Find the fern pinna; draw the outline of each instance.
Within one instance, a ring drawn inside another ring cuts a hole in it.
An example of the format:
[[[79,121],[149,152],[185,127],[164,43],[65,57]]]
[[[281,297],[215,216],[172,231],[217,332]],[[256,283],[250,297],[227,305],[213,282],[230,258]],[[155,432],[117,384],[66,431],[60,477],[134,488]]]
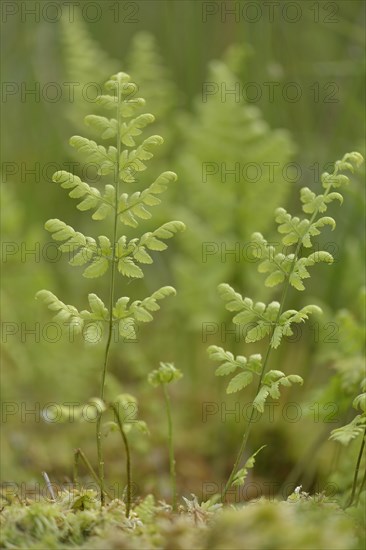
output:
[[[267,370],[272,350],[278,348],[283,337],[293,335],[292,324],[304,322],[310,314],[321,313],[320,307],[313,305],[308,305],[299,310],[284,310],[287,294],[290,286],[302,292],[305,288],[304,280],[310,277],[309,268],[319,262],[333,263],[333,256],[327,251],[317,251],[305,256],[302,251],[313,248],[313,238],[321,233],[322,228],[329,226],[334,230],[335,220],[331,217],[322,215],[332,201],[337,200],[342,204],[343,198],[340,192],[332,190],[350,182],[349,178],[340,172],[348,170],[354,172],[354,165],[360,165],[364,159],[358,152],[347,153],[340,161],[336,161],[333,174],[323,173],[321,178],[324,193],[317,195],[307,187],[301,188],[300,195],[303,211],[308,217],[295,217],[282,208],[278,208],[275,216],[283,247],[281,251],[268,243],[261,233],[254,233],[251,238],[255,257],[259,260],[258,271],[266,275],[265,284],[268,288],[283,284],[280,301],[273,301],[267,305],[261,302],[254,302],[249,297],[244,298],[227,284],[219,284],[219,292],[226,304],[226,309],[234,313],[233,322],[247,328],[245,339],[247,343],[259,341],[268,336],[269,342],[264,359],[259,353],[247,357],[234,355],[220,347],[210,345],[208,352],[212,359],[221,363],[216,372],[217,376],[229,375],[235,373],[227,388],[227,393],[234,393],[246,387],[253,381],[257,381],[256,393],[251,406],[249,418],[235,463],[221,496],[223,500],[231,486],[244,484],[247,469],[237,469],[244,453],[255,414],[264,412],[264,406],[268,397],[275,399],[280,398],[280,386],[290,386],[294,383],[302,383],[302,377],[292,374],[288,375],[278,370]],[[287,252],[290,246],[295,246],[294,252]]]
[[[128,193],[123,189],[137,180],[137,175],[146,169],[146,162],[153,157],[152,150],[163,142],[162,136],[154,135],[137,144],[136,139],[146,126],[155,120],[152,114],[141,114],[133,118],[135,114],[145,103],[144,99],[135,96],[137,87],[127,74],[120,72],[109,79],[105,85],[110,94],[98,96],[97,102],[114,114],[114,119],[89,114],[84,121],[105,140],[114,140],[114,144],[106,147],[84,137],[75,136],[70,139],[70,144],[90,162],[97,166],[99,175],[108,180],[102,191],[91,186],[72,173],[57,171],[52,180],[68,190],[71,198],[82,199],[76,207],[82,211],[93,210],[92,220],[112,219],[113,230],[110,236],[101,235],[96,238],[86,236],[58,219],[47,220],[45,227],[56,241],[61,241],[60,251],[73,254],[69,263],[73,266],[84,266],[83,276],[89,278],[101,277],[109,270],[109,303],[107,307],[95,293],[88,295],[89,309],[80,311],[75,307],[64,303],[48,290],[42,290],[36,294],[56,313],[55,319],[68,325],[76,333],[81,333],[90,341],[106,327],[107,337],[102,371],[99,397],[95,402],[99,409],[96,423],[99,476],[102,505],[104,502],[104,465],[101,432],[101,419],[104,408],[105,380],[113,331],[117,326],[121,339],[131,340],[136,338],[136,324],[153,321],[152,313],[159,309],[159,300],[176,293],[172,286],[165,286],[157,290],[149,297],[131,302],[129,297],[115,297],[115,281],[118,274],[128,278],[143,278],[142,266],[154,262],[149,251],[163,251],[168,247],[164,241],[185,228],[181,221],[170,221],[153,231],[131,239],[121,233],[121,226],[138,227],[140,221],[152,218],[149,208],[161,202],[159,197],[178,177],[171,171],[164,172],[144,190]],[[117,414],[117,423],[122,433],[123,424]]]

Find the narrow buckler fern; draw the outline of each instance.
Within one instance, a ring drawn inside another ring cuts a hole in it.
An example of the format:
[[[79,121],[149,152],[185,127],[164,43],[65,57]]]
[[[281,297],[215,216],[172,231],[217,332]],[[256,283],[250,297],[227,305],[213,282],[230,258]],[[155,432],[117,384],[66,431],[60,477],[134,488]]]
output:
[[[210,346],[207,351],[212,359],[221,363],[214,374],[221,376],[234,374],[227,387],[227,393],[239,392],[256,380],[257,388],[251,406],[250,416],[234,466],[222,494],[223,500],[232,485],[244,484],[245,476],[238,473],[238,467],[247,443],[255,412],[263,413],[267,398],[280,399],[280,387],[303,383],[302,378],[295,374],[287,375],[279,370],[267,370],[271,351],[279,347],[284,336],[291,336],[293,332],[293,324],[303,323],[312,315],[320,315],[321,309],[315,305],[308,305],[298,310],[293,309],[285,310],[286,297],[290,286],[299,291],[305,291],[304,280],[310,277],[309,268],[320,262],[330,264],[335,260],[328,251],[316,251],[306,255],[303,252],[314,247],[314,240],[327,225],[333,230],[337,224],[331,216],[322,216],[334,199],[342,205],[343,195],[332,190],[349,183],[349,177],[339,172],[352,171],[364,161],[359,152],[346,153],[343,158],[335,163],[333,174],[322,173],[321,180],[324,193],[317,195],[307,187],[301,188],[300,195],[304,216],[293,216],[283,208],[278,208],[275,213],[275,219],[284,249],[270,245],[260,232],[253,233],[251,240],[254,245],[254,256],[259,260],[258,271],[266,275],[265,286],[270,287],[283,286],[281,300],[268,303],[255,302],[249,297],[243,297],[227,284],[220,284],[218,288],[219,294],[224,301],[227,311],[234,312],[233,323],[246,328],[245,342],[249,343],[256,342],[268,337],[269,341],[264,361],[260,354],[234,357],[232,353],[216,346]],[[347,443],[362,432],[364,425],[364,412],[354,419],[351,424],[333,431],[332,438]],[[364,410],[365,404],[364,393],[355,399],[355,406]],[[288,252],[287,247],[294,247],[294,251]]]
[[[176,174],[170,171],[163,172],[145,189],[128,194],[128,185],[136,182],[139,172],[145,171],[156,147],[163,143],[163,138],[158,135],[152,135],[141,141],[140,137],[146,127],[155,121],[153,114],[136,114],[145,104],[144,99],[136,96],[137,87],[126,73],[120,72],[109,79],[105,84],[108,94],[97,97],[97,103],[111,113],[112,118],[90,114],[84,120],[102,140],[107,140],[111,143],[105,146],[82,136],[72,136],[70,143],[84,159],[96,165],[98,175],[107,181],[98,189],[81,180],[78,176],[63,170],[54,174],[53,181],[68,191],[71,198],[78,200],[77,209],[83,212],[89,211],[93,220],[99,221],[111,219],[113,223],[112,235],[87,236],[59,219],[47,220],[45,227],[54,240],[60,243],[59,249],[70,256],[69,264],[74,267],[82,267],[84,278],[99,278],[109,272],[110,278],[108,283],[109,301],[107,306],[94,292],[88,295],[89,308],[80,311],[74,306],[65,304],[49,290],[40,290],[37,295],[55,315],[55,319],[69,325],[70,329],[91,339],[105,330],[107,337],[101,380],[99,400],[103,404],[106,371],[113,330],[117,325],[120,336],[127,340],[135,339],[137,324],[153,321],[153,313],[160,309],[160,300],[175,294],[175,289],[169,285],[158,289],[150,296],[131,302],[129,297],[115,297],[115,281],[117,273],[127,278],[140,278],[144,277],[143,266],[153,262],[150,251],[164,251],[167,247],[166,241],[185,228],[181,221],[170,221],[150,232],[144,233],[131,239],[122,233],[124,225],[137,229],[140,222],[152,218],[150,209],[161,202],[160,196],[177,178]],[[97,443],[101,500],[104,504],[104,465],[101,434],[102,409],[97,419]],[[129,454],[123,420],[117,415],[117,424],[123,438],[126,450]],[[128,493],[131,492],[130,470],[128,473]],[[128,498],[127,511],[128,516],[130,503]]]

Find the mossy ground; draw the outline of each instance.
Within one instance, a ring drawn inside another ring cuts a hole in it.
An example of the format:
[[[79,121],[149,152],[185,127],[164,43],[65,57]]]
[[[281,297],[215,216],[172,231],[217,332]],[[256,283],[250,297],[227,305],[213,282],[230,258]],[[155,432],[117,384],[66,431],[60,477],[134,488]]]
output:
[[[226,506],[203,504],[199,505],[196,498],[186,500],[177,513],[173,513],[170,506],[163,502],[158,502],[150,495],[134,505],[130,518],[125,518],[125,504],[120,500],[114,500],[101,508],[95,491],[75,492],[63,491],[54,502],[45,500],[35,501],[12,499],[3,499],[1,514],[1,548],[11,549],[20,548],[43,550],[62,548],[97,549],[101,550],[146,549],[259,550],[334,549],[357,550],[365,547],[362,524],[364,506],[342,510],[335,502],[331,502],[321,495],[310,497],[304,493],[290,496],[287,501],[269,501],[264,499],[238,506]]]

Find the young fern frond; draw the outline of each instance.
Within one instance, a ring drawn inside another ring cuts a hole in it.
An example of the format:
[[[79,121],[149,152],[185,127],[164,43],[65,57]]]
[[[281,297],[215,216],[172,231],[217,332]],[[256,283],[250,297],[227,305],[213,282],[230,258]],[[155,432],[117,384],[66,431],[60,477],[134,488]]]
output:
[[[364,432],[366,425],[366,378],[364,378],[360,385],[361,393],[354,398],[352,404],[353,408],[357,411],[357,410],[361,411],[361,414],[357,414],[350,423],[333,430],[329,438],[331,440],[337,441],[343,445],[347,446],[350,442]]]
[[[355,469],[351,493],[347,506],[348,507],[352,505],[355,498],[358,480],[358,476],[366,441],[366,378],[364,378],[361,383],[361,393],[355,397],[352,404],[354,409],[361,411],[361,414],[357,414],[350,423],[335,429],[331,433],[329,439],[336,441],[346,446],[352,441],[362,435],[362,440],[356,464]],[[364,474],[363,480],[359,489],[356,501],[356,506],[366,481],[366,474]]]
[[[256,379],[257,389],[252,403],[250,416],[234,466],[221,497],[225,499],[227,493],[236,478],[238,467],[247,443],[255,411],[263,414],[266,401],[269,396],[277,400],[280,396],[280,386],[290,386],[294,383],[302,383],[302,378],[297,375],[286,375],[281,371],[267,369],[271,351],[279,346],[283,337],[293,335],[292,324],[304,322],[310,314],[318,314],[322,311],[318,306],[308,305],[299,310],[284,310],[288,290],[290,286],[300,291],[304,290],[303,279],[310,277],[307,268],[321,261],[332,263],[333,257],[326,251],[314,252],[307,256],[302,256],[302,250],[313,247],[312,238],[320,234],[322,229],[329,225],[333,230],[336,222],[332,217],[319,215],[327,210],[329,204],[335,199],[342,203],[342,195],[331,190],[349,182],[349,179],[341,171],[354,171],[354,165],[359,166],[364,159],[358,152],[351,152],[335,163],[333,174],[322,174],[323,195],[316,195],[307,188],[301,190],[302,209],[309,217],[293,217],[282,208],[277,209],[275,217],[284,247],[295,246],[294,252],[290,253],[280,251],[266,241],[260,232],[252,235],[255,251],[254,256],[261,260],[257,271],[268,274],[264,284],[269,287],[284,285],[280,302],[274,301],[267,305],[261,302],[254,303],[248,296],[244,298],[227,284],[221,284],[218,290],[226,305],[227,310],[234,313],[233,323],[247,328],[245,342],[256,342],[268,336],[269,342],[264,361],[260,355],[252,355],[248,359],[242,355],[235,358],[231,353],[215,346],[209,346],[208,351],[212,359],[222,363],[216,371],[216,375],[231,374],[241,368],[241,372],[233,377],[228,386],[227,393],[232,393],[243,389]],[[358,424],[347,432],[354,434],[359,432]],[[359,396],[358,404],[365,405],[363,396]]]
[[[164,172],[145,189],[130,194],[120,187],[136,182],[138,172],[147,170],[147,163],[153,156],[152,150],[164,141],[159,135],[153,135],[142,141],[135,140],[146,126],[155,120],[152,114],[143,114],[132,118],[144,104],[144,99],[135,96],[137,87],[126,73],[117,73],[106,82],[108,94],[98,97],[97,102],[112,112],[113,118],[90,115],[86,117],[86,123],[94,128],[102,139],[114,140],[114,144],[105,147],[92,140],[79,136],[72,137],[69,142],[87,160],[97,167],[97,174],[109,178],[102,192],[72,174],[62,170],[53,175],[53,181],[69,191],[70,198],[83,199],[76,207],[82,211],[93,211],[92,220],[113,219],[113,231],[110,236],[100,235],[96,238],[87,236],[58,219],[47,220],[45,227],[51,234],[53,239],[60,243],[60,250],[70,255],[69,265],[84,268],[83,277],[96,278],[110,272],[108,306],[94,292],[88,295],[90,309],[79,311],[73,306],[65,304],[48,290],[41,290],[37,294],[56,315],[56,319],[68,325],[72,329],[94,339],[106,330],[107,336],[99,398],[103,403],[106,371],[113,330],[117,326],[121,337],[128,340],[136,338],[136,324],[153,321],[152,313],[160,308],[159,301],[176,293],[173,287],[165,286],[155,291],[151,296],[130,303],[130,297],[115,297],[115,280],[117,273],[128,278],[140,278],[144,276],[142,267],[154,261],[148,251],[164,251],[167,247],[165,241],[184,229],[184,223],[177,221],[168,222],[156,229],[129,240],[121,231],[121,226],[138,227],[140,221],[152,217],[149,208],[159,204],[161,199],[155,195],[160,195],[178,177],[172,172]],[[97,441],[101,498],[104,503],[104,466],[101,439],[101,413],[97,419]]]

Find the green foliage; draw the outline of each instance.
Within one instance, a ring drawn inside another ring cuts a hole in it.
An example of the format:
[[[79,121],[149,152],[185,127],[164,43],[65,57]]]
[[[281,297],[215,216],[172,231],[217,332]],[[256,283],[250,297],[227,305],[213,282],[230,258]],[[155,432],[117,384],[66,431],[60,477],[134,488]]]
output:
[[[123,429],[126,434],[132,429],[136,429],[144,434],[149,434],[149,431],[146,422],[138,419],[138,403],[136,398],[129,394],[119,394],[113,401],[113,410],[118,417],[119,420]],[[111,432],[118,431],[119,427],[117,422],[113,421],[104,422],[104,430],[106,435]]]
[[[83,95],[89,84],[91,89],[90,93],[94,93],[95,85],[101,86],[107,77],[118,69],[119,62],[111,58],[93,38],[79,11],[76,8],[72,22],[66,16],[61,18],[60,23],[61,44],[66,78],[68,82],[78,82],[77,86],[73,87],[73,101],[68,103],[65,107],[65,113],[67,118],[74,126],[82,128],[83,119],[87,114],[86,121],[103,139],[113,136],[114,122],[110,123],[104,116],[88,115],[88,106]],[[170,138],[172,133],[172,127],[170,123],[173,108],[177,105],[179,96],[176,86],[172,80],[161,55],[154,35],[146,31],[133,34],[124,63],[127,73],[133,73],[135,79],[139,84],[139,91],[147,102],[149,110],[153,112],[158,119],[157,130]],[[126,145],[133,145],[133,137],[137,136],[145,125],[154,121],[151,114],[144,114],[129,123],[123,125],[122,135],[126,130]]]
[[[234,357],[232,353],[224,350],[223,348],[215,346],[210,346],[207,350],[212,360],[223,362],[215,371],[216,376],[222,376],[230,374],[240,369],[240,373],[235,375],[230,382],[227,389],[227,393],[233,393],[238,391],[245,387],[253,381],[253,374],[259,375],[262,368],[262,358],[260,354],[251,355],[248,359],[243,356]]]
[[[122,235],[119,239],[114,249],[109,238],[103,235],[98,237],[98,243],[94,238],[85,236],[81,233],[76,231],[65,223],[57,219],[53,219],[46,222],[45,227],[52,235],[53,239],[57,241],[65,241],[59,250],[72,256],[68,264],[79,267],[89,263],[88,267],[83,271],[83,276],[87,278],[101,277],[114,262],[118,262],[118,270],[123,275],[129,277],[142,278],[144,275],[142,270],[135,262],[142,264],[151,264],[153,261],[146,249],[156,251],[166,250],[167,245],[159,239],[169,239],[176,233],[184,229],[184,223],[176,221],[169,222],[152,232],[145,233],[139,238],[135,238],[128,241],[126,236]],[[101,215],[97,216],[93,215],[94,219],[101,219]],[[103,218],[107,216],[108,212],[104,211]]]
[[[348,307],[328,315],[334,322],[339,332],[336,344],[330,347],[328,343],[321,345],[318,356],[321,363],[325,366],[330,365],[332,370],[331,376],[326,386],[314,389],[310,396],[310,401],[319,403],[319,410],[326,410],[326,403],[336,403],[341,419],[346,418],[351,407],[352,401],[359,391],[365,375],[365,364],[364,359],[365,337],[366,290],[363,286],[358,293],[355,303],[349,303]]]
[[[248,458],[246,462],[244,467],[237,471],[233,479],[232,485],[235,486],[240,486],[244,485],[245,481],[246,478],[248,474],[248,470],[253,468],[255,464],[255,458],[258,453],[264,448],[267,446],[263,445],[254,453]]]
[[[222,495],[223,499],[238,474],[237,469],[247,442],[254,411],[263,413],[266,400],[269,396],[273,399],[280,399],[280,386],[288,387],[295,383],[304,383],[299,375],[287,375],[279,370],[267,370],[267,366],[272,349],[278,348],[284,335],[290,337],[293,333],[291,325],[306,321],[310,314],[318,314],[322,312],[318,306],[308,305],[299,310],[292,309],[284,311],[287,290],[290,285],[301,291],[305,289],[301,280],[310,276],[306,268],[320,261],[332,262],[333,257],[325,251],[316,252],[304,257],[301,255],[303,248],[312,248],[313,244],[311,238],[320,234],[320,229],[328,225],[335,228],[335,220],[330,217],[318,217],[319,212],[324,212],[331,200],[339,199],[340,193],[330,193],[333,187],[337,188],[348,182],[348,178],[338,172],[342,170],[354,170],[353,165],[359,166],[364,159],[358,152],[345,154],[341,161],[337,161],[332,174],[324,173],[321,178],[325,193],[317,196],[306,187],[300,191],[304,212],[311,214],[310,219],[290,216],[282,207],[276,210],[276,221],[279,225],[278,231],[282,236],[282,244],[286,246],[295,246],[295,251],[290,254],[278,253],[274,246],[270,245],[260,233],[256,233],[251,237],[257,248],[256,257],[262,260],[258,267],[259,272],[270,273],[265,282],[267,286],[283,285],[281,302],[273,301],[267,305],[261,302],[254,302],[249,297],[244,298],[228,284],[220,284],[218,290],[221,297],[226,303],[226,310],[236,313],[233,318],[234,323],[247,328],[245,341],[251,343],[269,337],[267,353],[263,362],[260,355],[250,356],[249,360],[243,356],[234,357],[231,353],[215,346],[208,347],[208,352],[212,358],[223,363],[216,371],[216,375],[232,374],[238,367],[243,371],[233,377],[228,386],[227,393],[232,393],[243,389],[253,381],[254,375],[258,376],[257,390],[253,400],[251,414],[234,467]],[[333,438],[339,436],[345,441],[357,435],[361,429],[356,419],[356,425],[348,426],[344,432],[333,432]],[[364,398],[360,396],[356,399],[356,406],[364,407]]]
[[[102,49],[96,40],[92,38],[81,14],[78,10],[73,10],[73,21],[70,21],[70,17],[65,14],[60,21],[60,34],[64,65],[65,77],[69,83],[78,83],[73,88],[73,101],[68,101],[65,107],[65,114],[70,123],[74,126],[82,128],[84,116],[87,115],[90,108],[90,104],[86,102],[83,94],[87,88],[86,86],[90,85],[90,93],[95,93],[95,85],[102,85],[105,80],[118,69],[118,62],[110,58]]]
[[[290,336],[294,333],[291,328],[291,323],[300,323],[308,319],[308,314],[321,313],[320,307],[314,306],[305,306],[300,311],[290,310],[280,313],[281,306],[279,302],[273,301],[267,306],[261,302],[254,303],[250,298],[243,299],[241,295],[237,293],[227,284],[222,284],[218,287],[219,293],[223,300],[227,302],[225,307],[229,311],[239,311],[232,320],[236,324],[245,326],[248,324],[256,326],[247,331],[245,342],[255,342],[262,339],[268,335],[271,335],[270,344],[272,348],[277,348],[281,342],[282,336]]]
[[[342,550],[346,548],[357,550],[363,546],[363,534],[352,527],[354,520],[330,499],[318,494],[311,497],[303,493],[297,496],[298,500],[294,501],[290,498],[284,502],[262,498],[254,503],[236,509],[228,508],[219,515],[209,531],[204,548],[212,550],[249,548],[254,549],[289,550],[311,548],[331,548]]]
[[[118,191],[120,182],[128,184],[135,181],[136,172],[147,169],[146,161],[152,158],[151,148],[162,142],[161,136],[150,136],[134,149],[121,149],[122,144],[133,148],[137,145],[131,136],[139,135],[144,125],[155,118],[151,115],[141,115],[127,124],[123,120],[130,118],[144,102],[141,98],[130,98],[136,92],[136,85],[130,82],[129,76],[121,72],[111,78],[105,86],[113,94],[100,97],[100,102],[115,110],[117,118],[113,119],[103,118],[103,124],[100,124],[100,117],[87,117],[87,122],[95,127],[105,139],[117,138],[117,145],[106,148],[91,140],[75,135],[69,142],[90,161],[98,165],[98,173],[103,176],[114,175],[117,184],[106,183],[103,194],[99,190],[81,181],[79,177],[64,171],[56,172],[52,180],[64,188],[73,190],[68,194],[73,198],[84,198],[76,207],[82,211],[96,209],[92,216],[95,221],[111,217],[125,225],[137,227],[139,223],[137,218],[144,219],[152,217],[144,206],[153,206],[161,202],[154,196],[166,190],[168,183],[176,180],[176,175],[171,172],[163,172],[147,189],[129,194],[125,192],[120,195]],[[152,232],[145,233],[141,237],[128,240],[126,236],[116,234],[114,241],[102,234],[96,239],[86,236],[58,219],[53,219],[46,222],[45,227],[56,241],[64,241],[59,250],[72,256],[68,263],[73,266],[89,265],[84,269],[83,276],[89,278],[102,277],[109,269],[113,271],[116,267],[123,276],[130,278],[143,278],[143,272],[139,264],[150,264],[153,260],[147,250],[165,250],[167,245],[162,241],[170,238],[176,233],[184,229],[184,223],[176,221],[169,222]],[[128,307],[129,298],[123,297],[116,302],[112,312],[106,308],[102,300],[93,294],[88,295],[91,311],[84,310],[80,312],[73,306],[67,306],[48,291],[40,291],[37,296],[45,301],[50,309],[58,312],[56,318],[72,324],[77,324],[79,332],[86,325],[97,322],[102,327],[104,322],[118,323],[121,336],[134,339],[134,322],[147,322],[152,320],[151,312],[160,309],[156,301],[175,293],[173,287],[163,287],[144,300],[134,302]]]
[[[284,254],[281,252],[277,252],[275,247],[267,243],[266,239],[259,233],[252,234],[253,250],[253,256],[262,261],[258,266],[259,273],[269,273],[264,283],[268,288],[283,283],[289,275],[289,283],[298,290],[305,290],[302,280],[310,277],[307,267],[312,266],[319,262],[333,263],[333,257],[329,252],[323,251],[317,251],[306,257],[299,258],[293,268],[294,253]],[[287,242],[283,244],[295,244]]]
[[[185,498],[179,514],[172,514],[165,503],[157,502],[151,494],[133,507],[130,518],[124,518],[124,503],[117,498],[102,510],[99,505],[96,492],[92,490],[59,491],[55,502],[50,502],[43,498],[38,502],[24,502],[15,496],[11,504],[3,498],[1,517],[1,545],[5,548],[37,549],[42,548],[70,548],[94,550],[102,550],[106,548],[127,548],[133,550],[141,548],[190,548],[220,550],[224,548],[236,549],[243,548],[243,539],[248,548],[270,548],[276,550],[287,550],[307,548],[326,548],[358,550],[363,547],[364,537],[358,524],[358,518],[344,511],[327,497],[318,494],[311,497],[304,492],[292,494],[285,502],[271,501],[262,499],[247,506],[233,506],[223,511],[221,504],[214,503],[212,499],[200,503],[194,494],[191,499]]]
[[[106,404],[100,398],[90,398],[86,404],[74,405],[72,407],[65,405],[58,405],[58,406],[53,417],[48,410],[46,420],[49,422],[74,422],[89,421],[94,418],[95,419],[107,410]],[[85,416],[85,408],[87,405],[88,414]]]
[[[223,362],[215,371],[216,376],[222,376],[231,374],[239,369],[241,371],[232,378],[228,385],[226,392],[229,394],[237,392],[249,385],[253,380],[255,375],[260,377],[262,372],[262,358],[260,354],[256,354],[250,355],[248,359],[243,356],[238,356],[234,358],[233,354],[217,346],[210,346],[207,350],[212,360]],[[254,408],[262,414],[264,411],[264,405],[268,395],[275,399],[280,398],[279,385],[290,386],[294,383],[303,383],[302,377],[295,375],[286,376],[282,371],[274,370],[269,370],[262,379],[262,383],[261,388],[253,402]]]
[[[105,84],[108,94],[99,96],[97,102],[114,114],[114,118],[89,115],[85,120],[103,139],[114,140],[114,145],[103,146],[92,140],[79,136],[72,137],[69,142],[88,161],[96,165],[99,176],[109,178],[103,193],[66,171],[57,171],[52,180],[70,191],[70,198],[83,199],[77,206],[80,211],[95,210],[91,218],[96,221],[111,219],[113,226],[113,232],[110,238],[101,234],[96,239],[87,236],[58,219],[47,220],[45,226],[55,241],[64,243],[58,248],[72,256],[69,262],[72,266],[87,266],[82,273],[85,278],[98,278],[110,271],[109,295],[110,299],[108,308],[94,292],[88,295],[90,310],[79,311],[75,306],[65,304],[48,290],[41,290],[37,294],[56,315],[55,319],[84,334],[89,341],[97,342],[107,325],[107,338],[100,391],[100,402],[104,402],[104,390],[109,351],[114,327],[118,325],[119,334],[124,340],[136,339],[136,323],[153,321],[152,313],[160,308],[158,301],[176,293],[173,287],[165,286],[157,290],[149,297],[129,303],[130,297],[115,298],[115,278],[116,272],[127,278],[142,278],[144,274],[140,265],[152,264],[153,260],[147,250],[161,251],[167,248],[165,241],[184,229],[184,223],[177,221],[167,222],[153,231],[129,240],[126,235],[120,233],[120,225],[139,226],[138,217],[142,220],[152,217],[146,206],[154,206],[161,201],[154,196],[166,190],[168,183],[177,179],[173,172],[163,172],[146,190],[120,194],[120,186],[136,183],[136,174],[147,169],[147,163],[153,156],[152,149],[164,141],[160,136],[154,135],[142,140],[135,141],[147,124],[154,120],[153,115],[144,114],[130,120],[145,103],[143,99],[135,96],[137,88],[128,75],[121,72],[111,77]],[[130,454],[125,430],[131,427],[130,423],[126,425],[119,409],[121,404],[117,402],[111,405],[117,416],[117,425],[123,440],[127,457],[127,500],[126,515],[130,514],[131,498],[131,477]],[[101,499],[104,504],[104,463],[101,442],[101,413],[97,418],[97,443]],[[146,425],[136,420],[135,425],[146,432]]]
[[[196,98],[193,114],[181,116],[180,124],[183,143],[176,160],[184,186],[180,189],[179,216],[186,221],[191,237],[182,240],[184,258],[179,258],[174,264],[177,279],[182,290],[178,300],[190,326],[201,327],[202,319],[219,315],[207,294],[207,288],[216,286],[222,280],[232,282],[244,279],[248,285],[248,275],[233,254],[222,259],[220,246],[231,251],[236,249],[236,245],[247,242],[255,227],[261,231],[267,229],[270,222],[270,216],[275,206],[285,200],[290,191],[290,186],[283,176],[283,170],[294,154],[295,146],[288,132],[280,129],[271,129],[265,121],[259,108],[229,94],[222,98],[221,89],[236,90],[241,83],[225,61],[216,61],[209,64],[205,82],[217,87],[217,92]],[[203,256],[206,245],[213,248],[215,252]]]
[[[357,414],[349,423],[339,428],[333,429],[329,439],[336,441],[346,446],[353,440],[365,432],[366,428],[366,377],[361,383],[361,388],[362,392],[354,398],[352,405],[355,410],[360,410],[362,414]]]
[[[270,396],[274,399],[279,399],[280,395],[279,386],[282,385],[288,387],[295,383],[302,384],[304,380],[298,375],[290,375],[286,376],[282,371],[274,370],[269,370],[263,377],[260,389],[253,402],[253,407],[261,413],[264,413],[264,405],[268,396]]]
[[[175,381],[179,380],[183,376],[182,372],[178,369],[171,363],[165,363],[161,362],[160,367],[149,374],[148,379],[149,383],[153,386],[156,387],[162,384],[168,384]]]
[[[241,97],[240,103],[232,96],[227,95],[223,100],[220,91],[197,99],[194,114],[188,119],[182,120],[182,130],[185,140],[179,161],[182,167],[182,179],[187,180],[186,191],[194,213],[200,216],[211,226],[215,233],[238,237],[243,240],[248,237],[254,224],[264,229],[268,226],[269,215],[277,203],[284,199],[289,190],[281,174],[282,168],[294,154],[294,146],[287,132],[280,130],[271,130],[263,120],[260,110],[252,105],[247,105]],[[223,61],[210,62],[206,82],[225,85],[227,89],[235,89],[237,78]],[[246,172],[245,167],[249,164],[258,166],[259,178],[254,184],[250,171]],[[277,159],[271,175],[265,168],[264,163],[270,159]],[[222,211],[236,213],[232,216],[222,216]],[[213,163],[204,174],[204,163]],[[225,171],[234,170],[238,168],[237,172],[225,175]]]
[[[146,31],[141,31],[134,35],[131,42],[127,59],[127,70],[134,73],[136,79],[140,84],[140,92],[146,100],[150,109],[154,112],[160,123],[164,123],[164,131],[168,125],[168,117],[171,113],[173,107],[178,103],[178,92],[175,85],[172,80],[161,56],[158,50],[158,46],[155,37],[150,33]]]

